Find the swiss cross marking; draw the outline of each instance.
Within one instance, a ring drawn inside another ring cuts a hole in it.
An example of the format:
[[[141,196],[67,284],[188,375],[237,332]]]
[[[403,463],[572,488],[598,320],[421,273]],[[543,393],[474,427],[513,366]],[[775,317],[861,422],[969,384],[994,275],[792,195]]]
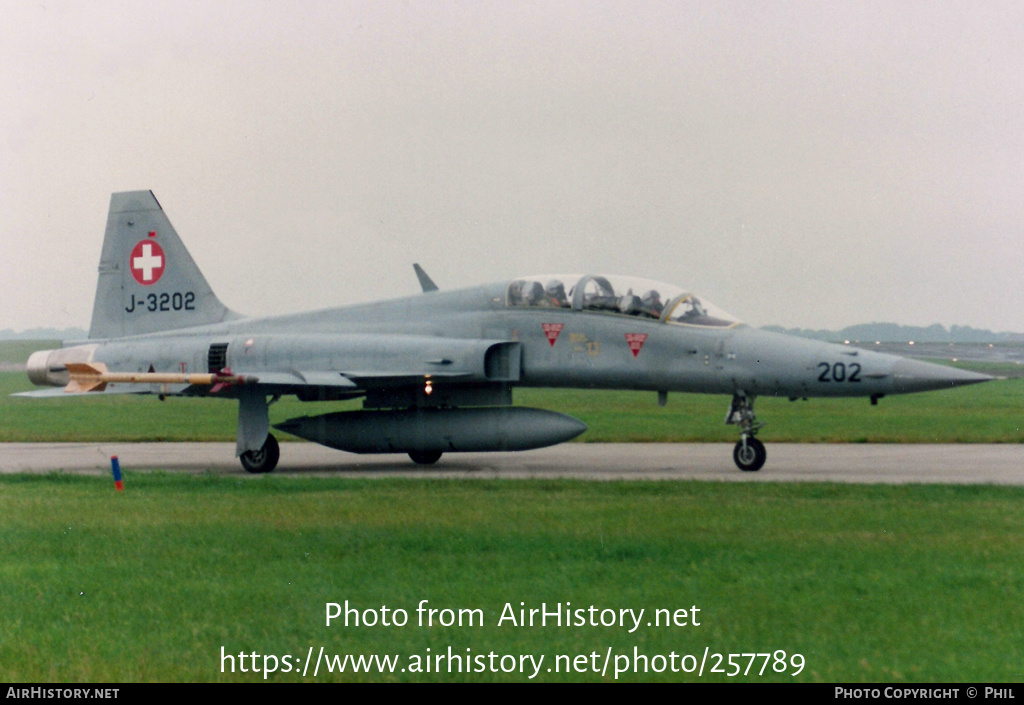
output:
[[[163,250],[154,239],[139,241],[132,250],[129,261],[131,273],[136,281],[143,286],[148,286],[156,283],[164,272],[166,260]]]
[[[547,323],[543,323],[542,327],[550,346],[554,346],[565,324]]]
[[[647,338],[647,334],[635,333],[626,333],[625,338],[634,357],[637,357]]]

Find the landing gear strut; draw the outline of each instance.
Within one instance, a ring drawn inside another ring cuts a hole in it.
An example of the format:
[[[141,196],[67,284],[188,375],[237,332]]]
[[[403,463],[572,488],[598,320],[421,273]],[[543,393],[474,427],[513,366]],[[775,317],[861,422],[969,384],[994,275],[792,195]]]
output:
[[[766,460],[766,450],[764,444],[755,438],[756,434],[764,424],[756,421],[756,417],[753,409],[754,396],[748,396],[741,392],[736,392],[726,419],[726,424],[734,424],[739,425],[741,432],[740,440],[734,448],[733,457],[736,464],[742,471],[751,472],[761,470]]]

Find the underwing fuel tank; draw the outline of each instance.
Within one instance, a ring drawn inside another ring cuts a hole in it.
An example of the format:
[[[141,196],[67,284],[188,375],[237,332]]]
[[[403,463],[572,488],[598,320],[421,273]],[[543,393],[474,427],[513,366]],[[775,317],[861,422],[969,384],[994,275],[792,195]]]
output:
[[[423,409],[337,412],[319,416],[294,418],[274,426],[279,430],[335,449],[363,454],[426,452],[472,452],[529,450],[558,444],[578,436],[587,429],[586,424],[570,416],[550,411],[520,407],[491,407],[485,408]]]

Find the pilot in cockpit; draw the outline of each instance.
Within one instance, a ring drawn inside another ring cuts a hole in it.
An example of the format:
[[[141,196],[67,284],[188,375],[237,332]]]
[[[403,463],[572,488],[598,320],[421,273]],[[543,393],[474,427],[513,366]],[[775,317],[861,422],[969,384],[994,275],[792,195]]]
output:
[[[649,312],[653,316],[657,318],[661,317],[664,308],[664,304],[661,300],[660,293],[656,290],[652,289],[645,292],[641,299],[644,310]]]
[[[521,280],[511,282],[508,289],[508,305],[513,306],[521,306],[523,302],[523,293],[522,288],[525,282]]]
[[[542,305],[544,297],[544,289],[539,282],[534,281],[524,283],[522,291],[522,295],[523,301],[526,306],[537,306]]]
[[[569,308],[569,303],[566,294],[564,284],[558,280],[550,280],[545,287],[545,300],[546,304],[555,307]]]

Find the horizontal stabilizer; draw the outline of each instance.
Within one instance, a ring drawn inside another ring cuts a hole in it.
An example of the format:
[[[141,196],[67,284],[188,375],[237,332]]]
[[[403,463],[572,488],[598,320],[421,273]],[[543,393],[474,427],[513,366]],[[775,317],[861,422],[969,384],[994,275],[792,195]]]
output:
[[[42,399],[51,398],[66,398],[70,396],[81,396],[88,395],[92,396],[96,392],[70,392],[63,388],[48,388],[11,394],[10,396],[16,397]],[[106,395],[114,394],[117,395],[141,395],[154,393],[148,388],[124,386],[102,390],[102,393]]]

